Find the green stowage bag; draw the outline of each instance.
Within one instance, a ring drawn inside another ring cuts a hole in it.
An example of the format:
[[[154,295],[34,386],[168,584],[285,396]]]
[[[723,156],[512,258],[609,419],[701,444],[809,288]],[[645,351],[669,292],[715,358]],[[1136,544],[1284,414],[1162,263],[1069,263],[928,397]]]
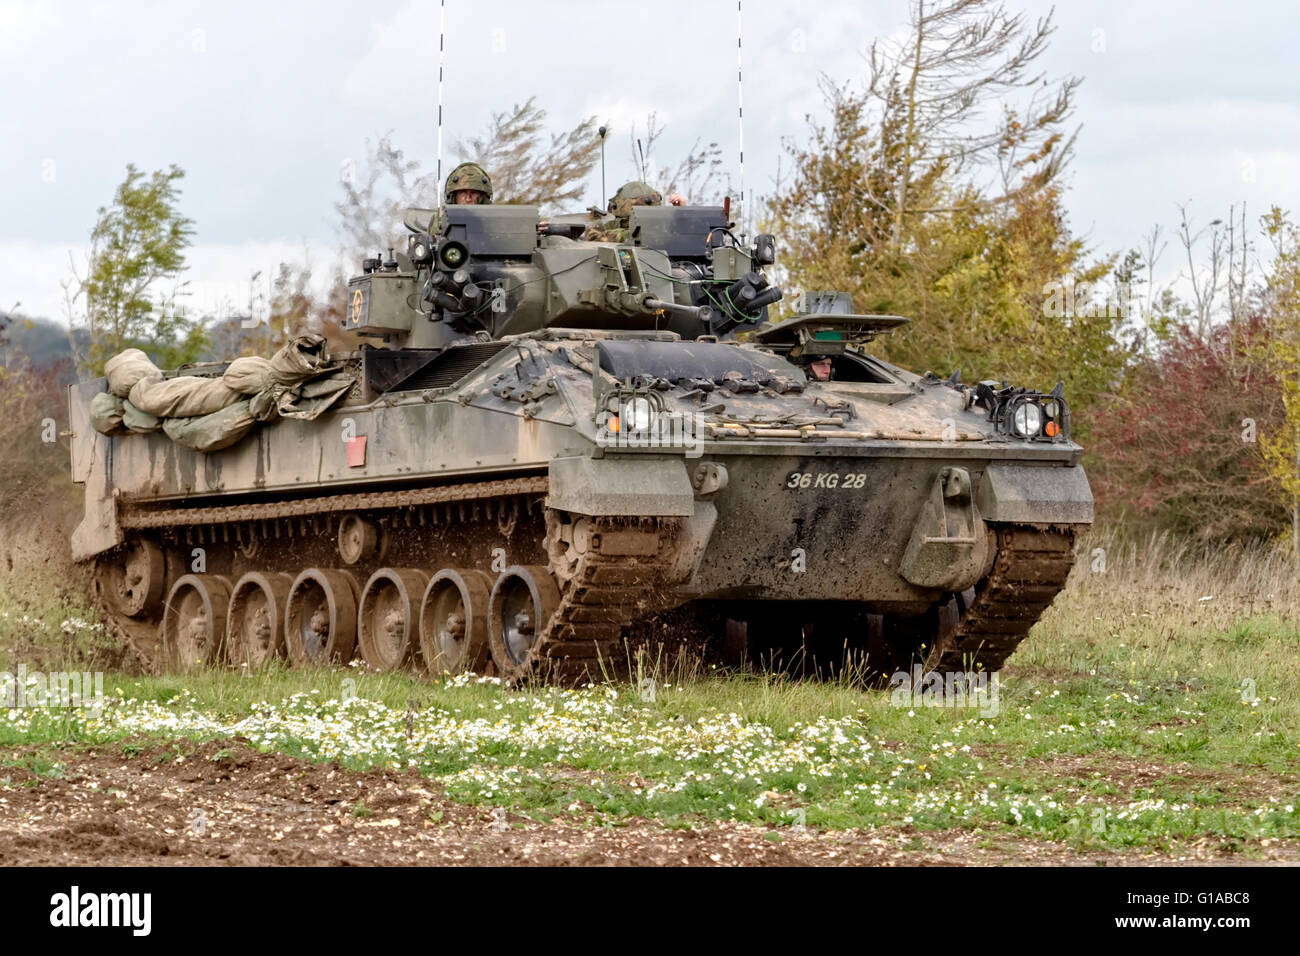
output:
[[[245,399],[211,414],[196,417],[164,420],[163,429],[168,437],[181,446],[200,452],[218,451],[234,444],[244,437],[252,428],[256,420],[250,409],[250,401]]]
[[[124,399],[109,392],[100,392],[91,400],[89,410],[89,418],[92,425],[97,432],[107,435],[112,435],[125,431],[127,427],[123,424],[124,404]]]
[[[144,434],[158,431],[162,426],[162,420],[157,417],[138,409],[128,399],[123,402],[124,409],[123,416],[123,424],[131,433]]]

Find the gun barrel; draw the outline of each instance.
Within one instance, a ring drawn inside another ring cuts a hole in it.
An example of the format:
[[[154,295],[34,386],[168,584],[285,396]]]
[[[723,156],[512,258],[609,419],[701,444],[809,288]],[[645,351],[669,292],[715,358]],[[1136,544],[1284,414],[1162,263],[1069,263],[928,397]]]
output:
[[[646,311],[660,311],[687,316],[704,321],[711,315],[711,309],[707,306],[691,306],[668,302],[652,297],[648,297],[642,301]]]

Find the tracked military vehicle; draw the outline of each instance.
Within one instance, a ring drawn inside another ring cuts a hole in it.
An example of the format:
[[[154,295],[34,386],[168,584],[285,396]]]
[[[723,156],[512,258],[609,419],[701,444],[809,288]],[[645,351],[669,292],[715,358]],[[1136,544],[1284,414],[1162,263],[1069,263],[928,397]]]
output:
[[[362,659],[373,667],[572,679],[601,674],[631,630],[698,609],[725,625],[724,651],[818,645],[822,654],[860,653],[879,670],[915,660],[935,669],[998,668],[1066,583],[1076,534],[1092,521],[1092,500],[1063,394],[910,373],[871,356],[866,344],[907,321],[901,317],[853,314],[848,295],[807,292],[786,322],[766,321],[782,294],[768,275],[778,250],[771,235],[741,242],[721,206],[635,207],[622,242],[584,242],[584,216],[540,220],[536,207],[496,205],[408,211],[406,248],[367,258],[348,286],[347,327],[363,345],[329,364],[355,379],[342,401],[314,420],[272,419],[224,450],[202,453],[180,446],[162,433],[104,436],[88,427],[89,405],[105,380],[75,385],[71,394],[73,479],[85,485],[85,516],[72,541],[77,559],[93,560],[95,599],[114,632],[152,669],[226,663],[251,666],[281,655],[306,664]],[[829,358],[829,381],[810,374],[811,363]],[[187,369],[189,375],[219,376],[225,365]]]

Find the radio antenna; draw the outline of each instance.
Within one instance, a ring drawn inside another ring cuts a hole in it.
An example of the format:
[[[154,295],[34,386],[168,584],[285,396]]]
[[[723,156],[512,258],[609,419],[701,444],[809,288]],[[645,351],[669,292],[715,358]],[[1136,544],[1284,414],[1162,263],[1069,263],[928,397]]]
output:
[[[439,45],[437,133],[437,170],[435,187],[441,196],[442,173],[442,135],[443,113],[443,74],[445,26],[445,6],[446,0],[440,0],[440,22]]]
[[[601,156],[601,191],[597,205],[604,210],[607,201],[605,161],[605,142],[608,130],[606,126],[600,126],[598,132],[600,138]]]
[[[745,223],[749,213],[749,207],[745,187],[743,126],[743,73],[742,50],[743,29],[742,10],[742,0],[737,0],[737,70],[738,142],[739,162],[741,235],[747,235]]]

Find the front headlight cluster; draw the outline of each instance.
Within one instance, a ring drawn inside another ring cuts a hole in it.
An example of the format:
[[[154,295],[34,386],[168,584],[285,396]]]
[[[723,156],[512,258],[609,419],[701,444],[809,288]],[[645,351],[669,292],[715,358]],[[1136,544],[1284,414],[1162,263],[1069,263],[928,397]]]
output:
[[[962,392],[964,409],[982,408],[998,434],[1030,441],[1063,442],[1069,440],[1070,426],[1070,413],[1068,405],[1063,396],[1064,386],[1061,382],[1048,394],[991,381],[982,381],[974,386],[959,385],[953,377],[948,384]]]
[[[618,388],[608,393],[604,399],[605,411],[603,416],[598,416],[598,422],[611,433],[627,435],[650,432],[654,426],[657,418],[663,411],[662,397],[653,392],[638,389]]]
[[[632,432],[647,431],[651,426],[653,413],[649,399],[642,397],[635,397],[621,404],[617,418],[622,422],[625,429]]]
[[[1011,435],[1023,439],[1056,441],[1068,438],[1068,412],[1064,400],[1053,396],[1044,397],[1036,394],[1023,394],[1009,399],[1001,417]]]

